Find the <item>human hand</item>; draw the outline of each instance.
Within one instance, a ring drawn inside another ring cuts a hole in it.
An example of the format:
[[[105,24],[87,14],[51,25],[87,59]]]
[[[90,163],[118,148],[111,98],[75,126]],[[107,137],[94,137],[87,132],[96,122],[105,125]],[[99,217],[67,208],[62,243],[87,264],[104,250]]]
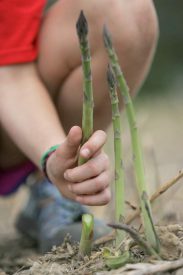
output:
[[[80,127],[74,125],[70,131],[64,142],[59,147],[48,159],[47,164],[47,173],[50,179],[57,187],[63,196],[86,205],[105,205],[110,201],[111,195],[109,184],[111,180],[109,160],[108,156],[101,150],[106,140],[106,133],[100,130],[93,133],[89,140],[79,149],[82,137],[82,131]],[[79,154],[86,159],[86,163],[80,166],[77,166],[77,162],[78,154]]]

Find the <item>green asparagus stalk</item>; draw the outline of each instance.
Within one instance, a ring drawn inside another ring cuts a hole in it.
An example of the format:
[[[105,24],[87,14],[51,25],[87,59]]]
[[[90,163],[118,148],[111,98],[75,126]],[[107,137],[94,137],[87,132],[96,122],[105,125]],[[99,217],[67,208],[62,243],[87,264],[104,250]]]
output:
[[[87,21],[84,15],[83,11],[81,11],[79,18],[76,25],[79,42],[81,51],[82,61],[82,65],[84,80],[83,90],[84,90],[83,102],[82,125],[82,130],[83,134],[82,143],[83,144],[89,139],[93,132],[93,106],[94,108],[93,97],[92,77],[91,70],[91,58],[88,39],[88,26]],[[86,255],[90,256],[93,239],[93,229],[94,225],[93,216],[90,214],[84,214],[82,217],[82,228],[80,244],[80,255],[84,256]],[[86,160],[79,156],[78,165],[84,164]]]
[[[83,136],[82,143],[83,144],[87,141],[92,134],[93,132],[93,106],[94,108],[93,95],[92,79],[91,68],[91,58],[89,45],[88,40],[88,26],[87,21],[84,15],[83,11],[81,11],[79,18],[76,25],[80,46],[82,58],[82,64],[84,79],[84,85],[83,89],[84,91],[83,104],[82,125]],[[78,164],[80,165],[84,163],[86,159],[79,157]]]
[[[113,124],[114,142],[115,165],[115,222],[118,223],[122,222],[124,218],[125,197],[124,196],[124,186],[125,180],[124,169],[122,159],[122,152],[121,131],[121,122],[119,108],[118,104],[119,102],[116,87],[116,80],[113,72],[111,67],[109,65],[107,73],[107,77],[111,102],[112,110],[112,120]],[[120,244],[124,238],[125,232],[120,230],[116,230],[116,236],[115,240],[117,248]]]
[[[123,98],[126,109],[128,121],[130,129],[132,145],[134,165],[135,170],[137,187],[140,199],[140,204],[142,212],[142,218],[144,226],[145,234],[148,241],[153,247],[157,252],[159,249],[159,241],[156,234],[154,226],[152,221],[151,208],[149,200],[146,189],[144,170],[141,147],[140,144],[140,140],[137,126],[135,114],[134,107],[130,96],[129,89],[126,82],[120,67],[117,55],[112,44],[112,40],[108,30],[105,25],[103,33],[104,42],[110,61],[112,67],[114,71],[118,84],[121,93]]]
[[[82,219],[82,231],[80,243],[79,248],[79,253],[82,257],[87,255],[88,256],[92,255],[91,254],[92,247],[93,241],[94,222],[94,220],[93,215],[89,214],[83,214]]]

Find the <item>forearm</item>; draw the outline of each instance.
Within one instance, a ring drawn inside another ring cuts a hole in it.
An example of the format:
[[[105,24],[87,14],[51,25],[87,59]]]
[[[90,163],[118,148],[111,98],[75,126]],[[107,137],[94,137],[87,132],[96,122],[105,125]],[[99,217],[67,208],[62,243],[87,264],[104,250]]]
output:
[[[37,165],[39,165],[39,161],[42,154],[51,146],[62,142],[65,137],[65,135],[58,117],[57,113],[50,97],[46,89],[40,80],[34,65],[32,64],[25,64],[16,66],[0,67],[0,121],[3,127],[8,133],[12,139],[25,154],[29,158]]]

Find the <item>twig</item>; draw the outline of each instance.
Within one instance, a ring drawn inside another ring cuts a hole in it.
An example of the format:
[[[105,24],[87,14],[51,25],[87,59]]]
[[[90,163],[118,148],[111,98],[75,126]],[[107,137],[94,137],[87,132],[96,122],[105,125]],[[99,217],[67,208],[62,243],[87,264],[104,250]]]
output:
[[[161,186],[160,187],[150,198],[150,202],[153,202],[155,200],[161,195],[165,192],[172,186],[177,182],[183,177],[183,173],[181,170],[178,175],[179,176],[177,176],[171,180],[167,182]],[[125,222],[126,224],[130,224],[134,219],[138,217],[140,213],[140,209],[137,210],[127,218]]]
[[[121,268],[115,271],[114,269],[110,274],[115,275],[125,274],[132,275],[140,275],[155,274],[159,274],[159,272],[163,272],[177,270],[183,267],[183,258],[182,258],[175,261],[170,261],[156,262],[152,263],[154,264],[146,263],[128,264]],[[97,272],[96,275],[102,275],[107,274],[104,272]]]
[[[181,171],[180,170],[178,176],[173,179],[174,180],[169,181],[163,185],[152,195],[151,200],[152,201],[153,201],[158,197],[161,195],[173,185],[180,179],[183,177],[183,172]]]
[[[94,245],[98,245],[96,246],[106,243],[115,239],[115,230],[113,230],[113,231],[106,235],[94,241]]]
[[[160,272],[172,271],[180,268],[183,267],[183,258],[180,259],[175,261],[162,262],[157,264],[136,264],[132,266],[133,265],[127,265],[126,268],[131,269],[133,269],[134,271],[131,272],[130,275],[143,275],[152,274],[156,274]],[[134,268],[139,269],[135,271]],[[120,274],[119,272],[118,274]]]
[[[136,205],[132,204],[130,201],[127,200],[126,199],[125,204],[129,206],[133,211],[138,209]]]
[[[143,248],[144,248],[146,252],[150,255],[152,255],[156,257],[156,259],[161,259],[160,257],[150,245],[149,247],[149,245],[140,235],[136,230],[132,228],[128,225],[124,224],[107,224],[111,227],[115,229],[119,229],[123,230],[129,234],[130,234],[130,235],[134,240],[137,243]]]

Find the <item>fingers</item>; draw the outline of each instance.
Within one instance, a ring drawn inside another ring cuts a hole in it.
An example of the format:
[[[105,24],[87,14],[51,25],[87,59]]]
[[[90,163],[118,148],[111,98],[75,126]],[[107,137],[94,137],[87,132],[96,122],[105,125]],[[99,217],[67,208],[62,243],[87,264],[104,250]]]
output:
[[[97,194],[91,195],[89,195],[77,196],[75,200],[80,203],[85,205],[92,206],[99,206],[107,204],[111,199],[111,193],[109,187],[105,189],[101,192]]]
[[[76,156],[77,152],[81,142],[82,136],[82,132],[80,127],[76,126],[75,126],[71,128],[65,140],[57,150],[56,153],[56,155],[62,158],[66,159],[71,158]]]
[[[96,131],[85,144],[81,147],[80,152],[81,156],[87,159],[86,163],[78,167],[74,167],[76,159],[78,154],[78,150],[80,146],[82,137],[82,132],[80,127],[74,125],[71,129],[65,140],[57,150],[49,158],[47,162],[48,174],[53,183],[57,186],[61,193],[66,197],[74,200],[86,205],[104,205],[109,202],[111,197],[111,193],[109,187],[110,182],[111,178],[109,171],[109,159],[107,155],[101,150],[106,141],[106,136],[105,132],[101,131]]]
[[[80,155],[85,158],[87,159],[91,157],[98,151],[102,148],[106,141],[106,133],[103,131],[99,130],[95,132],[94,133],[86,143],[81,147],[80,151]]]
[[[75,183],[77,182],[81,182],[85,181],[89,179],[97,176],[109,168],[109,159],[107,155],[104,153],[102,152],[95,157],[91,159],[84,164],[78,167],[72,168],[74,169],[69,169],[64,173],[64,177],[67,181]]]
[[[92,206],[93,205],[105,205],[110,201],[111,197],[111,193],[109,187],[111,180],[111,175],[109,171],[109,158],[105,153],[101,152],[96,156],[83,165],[72,169],[68,169],[65,173],[64,176],[68,183],[68,187],[70,192],[72,192],[75,196],[75,200],[83,204]]]
[[[87,180],[81,183],[73,183],[69,185],[69,190],[75,194],[76,195],[90,195],[98,193],[102,191],[108,187],[111,181],[111,176],[109,171],[103,171],[105,172],[101,173],[98,177]]]
[[[48,159],[47,162],[47,173],[49,177],[52,182],[63,180],[63,176],[65,169],[73,167],[76,161],[78,149],[80,145],[82,137],[82,132],[80,127],[76,126],[75,126],[73,127],[72,127],[67,136],[65,140],[57,149]]]

